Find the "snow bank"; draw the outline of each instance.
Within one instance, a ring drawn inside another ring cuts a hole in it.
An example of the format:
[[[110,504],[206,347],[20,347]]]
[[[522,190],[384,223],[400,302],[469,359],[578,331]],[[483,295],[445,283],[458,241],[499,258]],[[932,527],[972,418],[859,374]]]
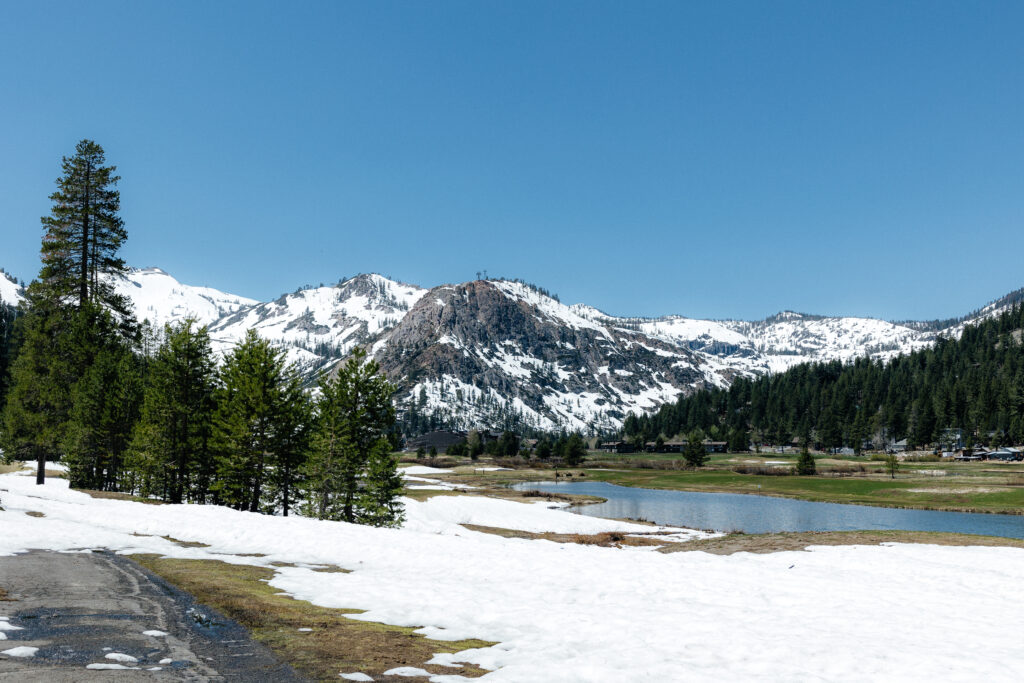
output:
[[[573,681],[773,679],[880,680],[1020,680],[1024,673],[1018,638],[1024,623],[1024,549],[912,545],[817,547],[808,552],[719,556],[696,552],[668,554],[504,538],[466,531],[457,522],[550,529],[593,522],[608,530],[624,523],[579,518],[545,506],[469,497],[439,497],[424,503],[408,502],[409,525],[402,529],[378,529],[298,518],[269,517],[210,506],[152,505],[89,498],[56,479],[36,488],[30,478],[5,475],[0,476],[0,555],[32,548],[71,550],[96,547],[269,566],[274,561],[339,565],[352,573],[320,573],[301,566],[276,568],[273,587],[320,605],[367,610],[355,618],[414,627],[434,639],[481,638],[499,644],[443,656],[445,664],[472,663],[490,670],[482,681]],[[183,548],[161,536],[210,544],[209,548]],[[46,514],[41,519],[24,514],[31,510]],[[257,551],[266,557],[238,557]]]
[[[449,474],[455,473],[453,469],[437,468],[428,466],[414,465],[398,469],[404,475],[426,475]]]

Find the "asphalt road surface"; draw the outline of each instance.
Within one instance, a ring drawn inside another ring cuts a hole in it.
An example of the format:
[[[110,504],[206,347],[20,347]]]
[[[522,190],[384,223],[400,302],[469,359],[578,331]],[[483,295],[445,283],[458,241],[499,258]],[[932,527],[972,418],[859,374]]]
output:
[[[21,630],[0,630],[7,638],[0,641],[0,653],[13,648],[39,648],[32,657],[22,657],[0,654],[0,681],[37,682],[146,680],[159,681],[260,681],[287,682],[304,680],[249,636],[243,627],[206,607],[129,560],[107,552],[60,553],[36,551],[0,559],[0,587],[8,592],[8,601],[0,601],[0,617],[8,617],[7,623]],[[89,669],[89,665],[136,667],[132,669]]]

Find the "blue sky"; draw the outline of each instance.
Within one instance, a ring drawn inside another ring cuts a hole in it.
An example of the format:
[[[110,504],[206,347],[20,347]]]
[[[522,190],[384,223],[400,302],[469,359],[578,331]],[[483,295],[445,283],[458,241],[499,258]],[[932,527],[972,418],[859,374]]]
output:
[[[134,266],[160,265],[183,281],[265,299],[299,287],[371,270],[426,286],[475,278],[476,271],[527,280],[616,314],[759,318],[785,308],[809,312],[921,319],[959,315],[1024,284],[1024,4],[1011,2],[302,2],[37,2],[6,4],[0,28],[0,265],[27,280],[37,273],[40,224],[63,156],[84,136],[100,142],[123,177],[120,187],[129,240],[122,255]]]

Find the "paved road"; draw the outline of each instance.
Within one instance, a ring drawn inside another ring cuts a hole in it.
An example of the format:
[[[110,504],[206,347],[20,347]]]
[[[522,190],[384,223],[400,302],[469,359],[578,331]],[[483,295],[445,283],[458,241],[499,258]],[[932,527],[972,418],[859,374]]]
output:
[[[36,551],[11,557],[0,557],[0,586],[8,592],[9,601],[0,601],[0,615],[23,630],[4,630],[7,639],[0,641],[0,651],[23,646],[39,648],[34,657],[22,658],[0,654],[0,681],[36,682],[145,680],[162,681],[303,681],[290,667],[279,662],[266,648],[252,640],[244,628],[201,604],[129,560],[104,551],[67,554]],[[87,665],[120,663],[106,655],[119,653],[135,658],[138,662],[122,661],[122,666],[140,667],[136,670],[88,670]],[[144,635],[144,631],[162,631],[168,635]]]

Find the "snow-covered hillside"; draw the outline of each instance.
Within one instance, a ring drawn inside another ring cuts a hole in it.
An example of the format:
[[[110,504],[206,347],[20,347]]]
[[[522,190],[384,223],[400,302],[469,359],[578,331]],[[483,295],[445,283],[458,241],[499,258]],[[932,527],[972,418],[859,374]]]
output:
[[[841,360],[846,362],[868,354],[874,358],[886,359],[924,347],[934,339],[934,334],[915,330],[906,326],[875,319],[850,317],[824,317],[785,312],[761,321],[703,321],[673,316],[640,323],[639,327],[645,334],[683,345],[706,354],[733,359],[735,369],[755,374],[781,372],[797,364],[810,361]]]
[[[760,321],[702,320],[673,315],[655,319],[610,316],[587,304],[564,305],[541,289],[520,282],[493,280],[439,286],[429,290],[373,274],[360,275],[334,285],[301,289],[265,303],[209,288],[185,285],[158,268],[133,270],[116,287],[131,299],[138,317],[160,325],[190,316],[209,326],[216,352],[227,353],[251,328],[281,347],[311,383],[358,345],[367,345],[399,391],[400,409],[423,424],[468,427],[531,426],[546,429],[617,429],[627,413],[650,411],[702,386],[728,386],[735,377],[778,373],[805,361],[848,360],[868,356],[881,361],[928,346],[940,335],[956,338],[970,321],[995,315],[1024,299],[1024,289],[1010,294],[959,320],[897,323],[858,317],[829,317],[783,312]],[[0,298],[13,303],[21,298],[17,285],[0,275]]]
[[[288,351],[288,359],[298,364],[305,374],[312,376],[344,356],[356,345],[371,341],[384,330],[396,325],[428,290],[393,281],[377,274],[358,275],[337,285],[305,289],[281,296],[275,301],[255,304],[221,317],[210,328],[211,337],[218,350],[226,350],[241,340],[248,329],[255,329],[262,337],[275,341]]]
[[[0,272],[0,302],[10,305],[15,306],[23,299],[23,295],[20,285],[15,281],[13,277],[4,272]]]
[[[132,302],[136,317],[140,320],[148,320],[157,327],[192,317],[202,325],[208,325],[244,307],[255,305],[257,301],[206,287],[184,285],[163,270],[152,268],[131,269],[126,277],[115,282],[115,291],[128,297]]]

